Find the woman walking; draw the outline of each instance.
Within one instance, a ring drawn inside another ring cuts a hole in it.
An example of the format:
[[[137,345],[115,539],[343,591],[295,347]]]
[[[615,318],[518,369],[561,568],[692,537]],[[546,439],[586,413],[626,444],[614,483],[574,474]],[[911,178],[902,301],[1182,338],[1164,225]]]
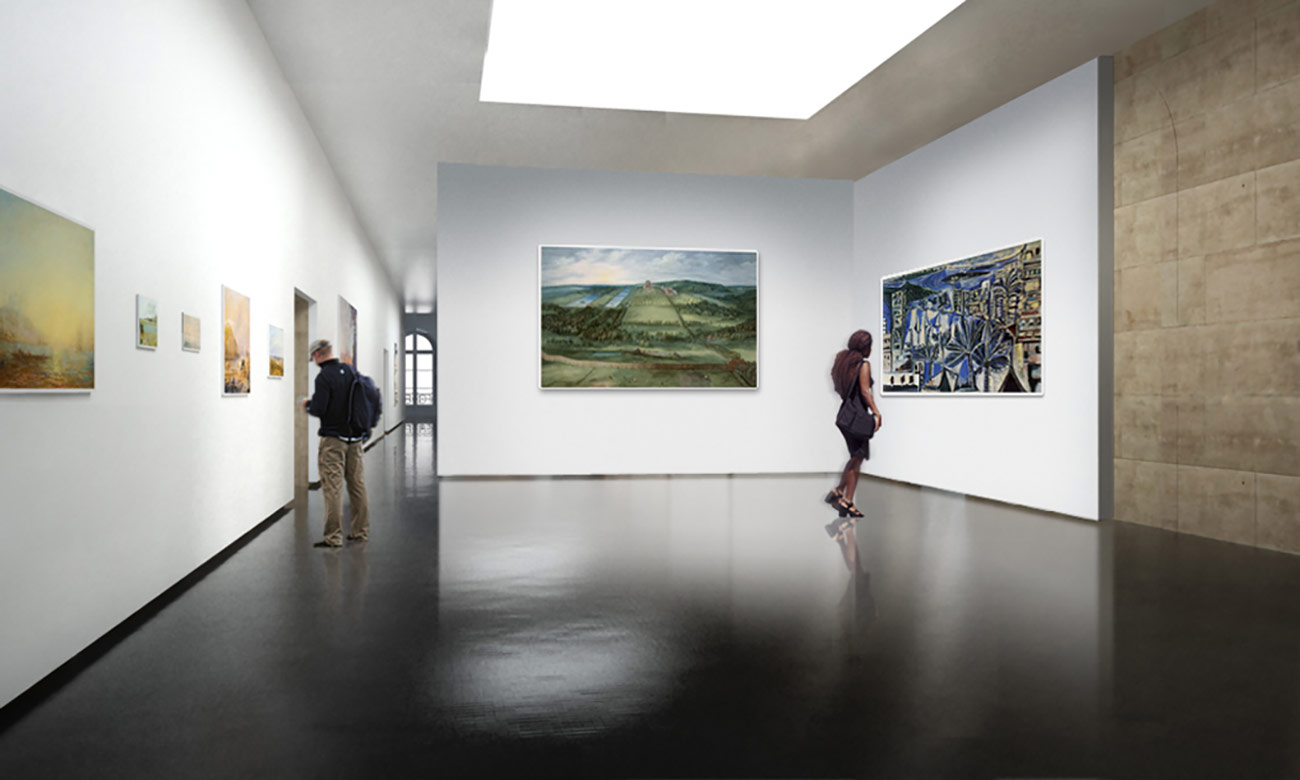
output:
[[[872,391],[874,383],[868,358],[871,352],[872,335],[864,330],[858,330],[849,337],[846,349],[837,353],[831,372],[835,390],[842,399],[841,413],[836,419],[848,449],[849,457],[837,487],[826,496],[825,501],[837,509],[841,517],[860,518],[864,516],[853,503],[860,465],[869,457],[869,440],[881,426],[883,419],[875,403]],[[867,414],[871,416],[871,422],[864,427],[846,423],[846,419]]]

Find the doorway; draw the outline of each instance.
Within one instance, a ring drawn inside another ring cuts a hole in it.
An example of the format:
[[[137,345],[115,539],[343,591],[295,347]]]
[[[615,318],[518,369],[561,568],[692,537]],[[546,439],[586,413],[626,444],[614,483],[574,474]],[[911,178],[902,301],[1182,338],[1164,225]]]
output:
[[[308,353],[314,316],[315,302],[300,291],[295,290],[294,303],[294,387],[295,411],[294,453],[294,486],[295,496],[309,489],[313,477],[310,460],[310,449],[311,419],[302,408],[301,400],[310,396],[310,357]]]
[[[387,346],[383,351],[383,372],[381,376],[381,410],[386,406],[386,400],[389,396],[389,376],[391,375],[392,355]],[[393,423],[389,420],[387,415],[381,415],[381,434],[385,432],[392,427]]]

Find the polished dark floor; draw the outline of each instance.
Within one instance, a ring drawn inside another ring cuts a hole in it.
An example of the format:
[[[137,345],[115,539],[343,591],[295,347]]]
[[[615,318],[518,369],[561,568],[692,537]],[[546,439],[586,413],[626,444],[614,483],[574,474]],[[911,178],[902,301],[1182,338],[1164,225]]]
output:
[[[0,778],[436,778],[489,777],[1300,778],[1300,559],[1133,526],[1085,523],[908,486],[866,480],[858,495],[867,515],[850,544],[839,546],[826,535],[825,477],[436,480],[430,430],[411,428],[384,441],[366,458],[374,516],[372,542],[333,552],[310,548],[322,525],[319,496],[278,522],[0,736]]]

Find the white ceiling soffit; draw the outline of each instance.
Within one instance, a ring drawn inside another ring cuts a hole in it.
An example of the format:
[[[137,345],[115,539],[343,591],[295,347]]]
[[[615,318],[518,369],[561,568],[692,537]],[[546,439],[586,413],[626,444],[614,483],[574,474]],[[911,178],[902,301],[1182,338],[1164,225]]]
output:
[[[369,235],[410,305],[428,307],[435,301],[436,177],[438,162],[739,175],[858,179],[1096,56],[1111,54],[1207,5],[1209,0],[968,0],[807,121],[487,103],[478,99],[491,3],[481,0],[247,0]]]
[[[618,0],[493,0],[488,44],[483,67],[480,99],[491,102],[794,119],[807,119],[958,6],[963,0]]]

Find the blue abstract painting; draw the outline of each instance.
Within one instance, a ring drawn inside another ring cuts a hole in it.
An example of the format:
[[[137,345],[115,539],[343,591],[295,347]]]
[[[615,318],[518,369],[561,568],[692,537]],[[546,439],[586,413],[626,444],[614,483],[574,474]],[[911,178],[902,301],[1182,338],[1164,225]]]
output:
[[[907,393],[1042,394],[1042,242],[1038,240],[882,279],[882,331],[883,393]]]

